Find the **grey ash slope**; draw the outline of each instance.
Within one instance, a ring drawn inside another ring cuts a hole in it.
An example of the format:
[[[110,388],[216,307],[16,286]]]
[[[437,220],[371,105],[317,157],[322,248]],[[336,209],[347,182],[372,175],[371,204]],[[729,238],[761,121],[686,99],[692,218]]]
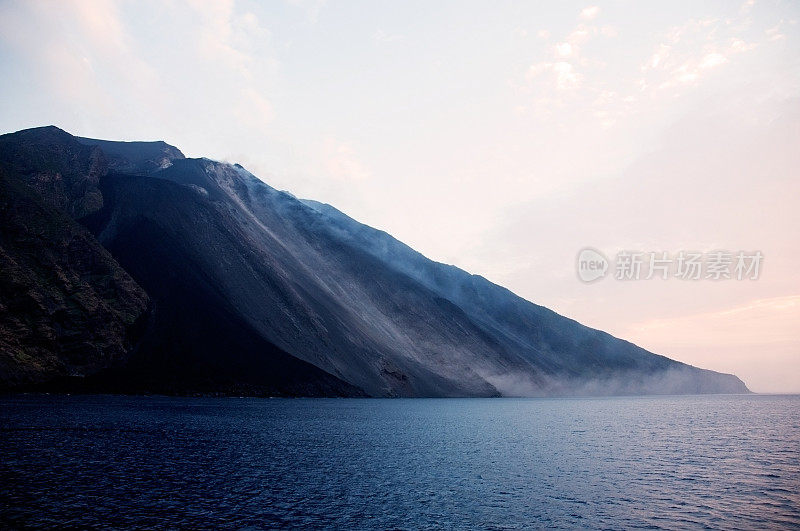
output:
[[[231,307],[259,333],[280,348],[376,396],[465,396],[582,394],[743,392],[747,389],[737,378],[691,367],[654,354],[525,301],[505,289],[459,269],[430,261],[390,236],[353,221],[331,207],[299,199],[271,188],[240,167],[201,159],[185,159],[152,174],[153,178],[180,184],[193,200],[216,213],[209,219],[226,220],[225,230],[199,242],[217,228],[195,224],[173,235],[194,250],[214,250],[197,255],[195,265],[221,293]],[[98,237],[113,250],[131,243],[116,240],[119,225],[104,227]],[[147,215],[165,230],[176,230],[177,220],[162,219],[163,211],[148,211]],[[125,208],[138,216],[143,215],[139,208]],[[129,202],[135,195],[129,191],[125,195]],[[122,217],[116,216],[116,223],[125,225]]]
[[[528,301],[478,275],[472,275],[454,266],[434,262],[386,233],[357,222],[329,205],[310,200],[301,200],[326,218],[325,227],[339,238],[381,260],[385,265],[411,277],[437,295],[452,302],[498,344],[516,355],[535,376],[511,372],[497,375],[492,379],[504,394],[518,394],[524,396],[543,394],[586,395],[634,394],[666,394],[747,392],[746,386],[737,377],[697,368],[645,350],[629,342],[583,325],[544,307]]]
[[[268,186],[237,165],[183,157],[178,150],[164,144],[119,143],[80,139],[81,143],[106,152],[111,168],[98,182],[103,206],[81,220],[155,302],[148,327],[123,376],[147,388],[177,381],[188,388],[231,386],[269,377],[299,383],[286,392],[293,394],[356,394],[362,390],[372,396],[528,396],[563,394],[628,394],[748,392],[743,383],[734,376],[698,369],[651,353],[531,303],[481,277],[429,260],[385,233],[360,224],[331,207],[312,201],[302,201]]]
[[[446,301],[436,297],[409,278],[384,267],[368,255],[312,233],[314,212],[284,193],[273,190],[239,168],[205,160],[186,159],[147,178],[132,179],[126,175],[108,175],[101,188],[109,206],[88,222],[100,240],[153,297],[179,282],[187,282],[179,300],[191,293],[203,293],[204,305],[190,304],[183,310],[193,318],[199,307],[222,307],[270,343],[375,396],[493,396],[499,392],[476,374],[476,367],[489,362],[467,347],[480,340],[481,332]],[[442,348],[442,336],[449,348],[465,350],[471,357],[458,356]],[[181,360],[193,353],[180,353]],[[432,324],[425,319],[432,316],[436,319]],[[164,302],[177,299],[171,294]],[[217,354],[224,358],[226,348]],[[477,343],[489,352],[488,345]]]

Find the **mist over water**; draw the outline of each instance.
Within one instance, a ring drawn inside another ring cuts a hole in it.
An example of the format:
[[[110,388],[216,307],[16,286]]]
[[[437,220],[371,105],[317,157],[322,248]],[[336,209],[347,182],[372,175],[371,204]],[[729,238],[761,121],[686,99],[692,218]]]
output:
[[[16,395],[0,399],[0,526],[115,526],[218,527],[331,526],[347,528],[518,528],[522,527],[613,528],[655,525],[661,527],[767,528],[800,526],[800,397],[751,395],[564,399],[429,399],[403,400],[315,399],[211,399],[144,397]]]

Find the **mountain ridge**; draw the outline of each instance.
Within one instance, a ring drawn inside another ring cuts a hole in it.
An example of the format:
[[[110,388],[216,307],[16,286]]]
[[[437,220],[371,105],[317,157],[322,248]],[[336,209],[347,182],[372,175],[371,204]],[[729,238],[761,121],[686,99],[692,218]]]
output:
[[[282,391],[313,389],[318,393],[382,396],[521,396],[748,392],[737,377],[693,367],[647,351],[528,301],[478,275],[432,261],[386,233],[357,222],[331,206],[276,190],[237,165],[185,157],[178,149],[163,143],[122,143],[79,138],[74,142],[101,153],[107,168],[95,185],[102,199],[100,207],[78,218],[155,301],[146,334],[134,351],[129,365],[154,388],[175,385],[189,390],[201,380],[211,383],[223,374],[231,383],[256,373],[267,379],[284,365],[299,362],[292,378],[313,374],[300,386]],[[180,310],[182,301],[192,301],[192,312],[206,329],[196,327]],[[223,356],[226,344],[239,346]]]

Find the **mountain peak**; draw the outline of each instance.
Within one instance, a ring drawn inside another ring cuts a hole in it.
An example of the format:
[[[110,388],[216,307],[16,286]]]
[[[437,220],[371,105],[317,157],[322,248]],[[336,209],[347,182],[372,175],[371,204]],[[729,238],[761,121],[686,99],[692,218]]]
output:
[[[67,132],[54,125],[47,125],[20,130],[16,132],[12,132],[1,135],[0,138],[4,138],[13,137],[27,141],[34,141],[44,143],[49,143],[55,141],[63,141],[75,138]]]
[[[76,137],[77,141],[87,146],[98,146],[105,154],[108,160],[110,169],[119,172],[141,174],[148,174],[171,165],[174,160],[185,159],[184,154],[177,148],[163,141],[112,141],[80,137]]]

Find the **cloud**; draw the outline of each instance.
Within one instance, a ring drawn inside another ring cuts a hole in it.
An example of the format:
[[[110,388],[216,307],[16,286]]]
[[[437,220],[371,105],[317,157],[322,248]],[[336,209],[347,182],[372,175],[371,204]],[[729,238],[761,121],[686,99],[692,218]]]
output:
[[[713,18],[691,19],[684,24],[671,27],[662,35],[662,39],[648,59],[642,62],[640,69],[642,76],[639,81],[639,88],[651,93],[696,85],[707,72],[730,62],[734,56],[754,49],[758,44],[745,42],[737,33],[739,25]]]
[[[617,29],[614,27],[609,25],[605,25],[600,30],[602,35],[606,37],[617,37],[619,33]]]
[[[245,126],[257,129],[265,127],[273,120],[274,114],[272,105],[269,100],[254,87],[248,86],[243,88],[235,110],[235,115],[238,119],[239,123]]]
[[[598,34],[598,29],[594,26],[588,26],[584,24],[580,24],[568,35],[567,40],[572,46],[577,48],[585,43],[594,35]]]
[[[800,320],[800,294],[762,299],[758,299],[719,310],[669,318],[647,320],[632,324],[624,333],[634,341],[672,345],[735,345],[757,341],[761,343],[793,341],[800,340],[796,325]]]
[[[732,18],[714,17],[691,18],[680,24],[671,26],[654,35],[655,45],[648,51],[630,47],[624,60],[618,54],[604,61],[596,50],[604,50],[611,43],[595,46],[595,40],[615,38],[620,34],[613,26],[598,26],[584,16],[561,38],[547,48],[550,56],[534,62],[525,70],[521,80],[510,84],[526,100],[514,106],[517,115],[534,114],[542,117],[558,115],[562,124],[568,113],[577,121],[591,117],[604,131],[623,123],[624,118],[654,110],[667,99],[679,97],[699,87],[704,79],[736,63],[737,57],[758,48],[758,43],[751,40],[756,33],[748,25],[749,17],[741,14]],[[779,24],[767,30],[769,38],[782,35]],[[615,70],[615,76],[606,75],[610,68]],[[593,9],[588,14],[598,15]],[[614,46],[625,45],[617,41]]]
[[[576,88],[580,83],[583,77],[578,73],[576,72],[572,64],[564,61],[560,61],[553,64],[552,68],[556,76],[556,84],[558,88],[562,90]]]
[[[573,48],[571,44],[567,42],[562,42],[564,43],[559,43],[555,45],[555,52],[558,57],[570,57],[573,53]]]
[[[614,113],[604,109],[597,109],[591,102],[602,93],[606,94],[604,99],[608,100],[606,87],[595,86],[591,80],[605,68],[605,63],[592,57],[588,44],[596,37],[608,38],[617,36],[616,30],[609,25],[603,28],[580,21],[564,35],[563,39],[549,47],[551,58],[532,63],[524,73],[524,81],[516,83],[512,81],[511,86],[529,99],[526,103],[515,107],[515,113],[520,114],[533,113],[543,115],[549,115],[570,108],[577,114],[596,117],[603,128],[611,127],[615,122]],[[587,8],[593,17],[600,11]]]
[[[706,54],[699,63],[698,68],[700,70],[711,68],[722,65],[728,61],[727,57],[721,53],[717,52],[711,52],[713,53]]]
[[[785,38],[785,34],[781,33],[781,28],[783,20],[776,25],[766,30],[766,34],[770,41],[775,41],[780,40]]]
[[[555,62],[548,62],[538,63],[530,66],[527,76],[527,80],[534,80],[543,74],[548,74],[554,88],[560,91],[575,89],[579,86],[582,80],[582,75],[576,71],[573,65],[566,61],[559,61]]]
[[[263,134],[274,117],[269,91],[279,63],[272,49],[270,33],[253,12],[239,10],[233,1],[206,2],[190,0],[148,4],[146,22],[140,12],[132,12],[118,1],[65,0],[61,2],[0,3],[0,39],[24,59],[23,68],[29,69],[37,85],[52,88],[41,112],[46,123],[57,121],[62,126],[86,134],[104,135],[109,124],[129,124],[127,134],[146,137],[171,135],[170,126],[179,131],[190,126],[214,138],[242,133]],[[55,115],[49,110],[55,97],[62,108],[80,109],[80,113]],[[155,39],[150,30],[153,20],[169,24],[169,31],[160,33]],[[39,29],[35,32],[29,30],[32,24]]]
[[[55,3],[40,1],[0,4],[0,39],[22,57],[33,72],[37,83],[52,88],[52,97],[80,108],[91,106],[112,114],[119,106],[119,100],[124,99],[131,104],[157,113],[159,107],[154,96],[160,89],[160,79],[154,68],[136,52],[136,44],[124,23],[116,2],[95,2],[87,0],[67,0]],[[30,31],[30,23],[35,23],[38,31]]]
[[[800,374],[800,335],[795,324],[800,321],[800,295],[789,295],[750,301],[720,310],[662,319],[651,319],[633,324],[621,332],[629,340],[657,352],[698,365],[736,374],[744,379],[751,390],[773,392],[796,392],[798,378]]]
[[[354,147],[349,143],[330,138],[324,140],[322,149],[323,153],[324,169],[328,177],[332,178],[339,181],[364,181],[370,179],[371,173],[364,165],[357,156]]]
[[[234,71],[245,81],[251,82],[258,74],[257,70],[269,65],[275,61],[269,54],[265,54],[263,45],[271,40],[270,32],[262,26],[257,16],[253,12],[236,13],[234,1],[205,2],[200,0],[189,0],[188,4],[201,21],[196,30],[196,45],[202,59]]]
[[[288,3],[302,10],[311,24],[316,24],[321,13],[327,4],[327,0],[288,0]]]
[[[598,62],[589,61],[581,52],[581,48],[593,37],[601,34],[607,36],[614,32],[610,31],[603,32],[597,27],[579,23],[566,36],[564,40],[553,45],[551,49],[553,60],[537,62],[529,66],[525,76],[528,83],[538,83],[539,78],[543,75],[549,74],[550,87],[557,92],[571,91],[581,86],[585,75],[578,71],[578,67],[601,66]],[[538,90],[540,107],[547,106],[559,97],[554,94],[544,94]],[[596,15],[600,8],[588,8],[592,17]],[[549,31],[545,34],[549,38]]]
[[[381,29],[377,29],[372,35],[372,39],[378,42],[383,43],[387,43],[399,41],[403,39],[403,35],[388,33]]]
[[[585,20],[591,20],[597,17],[601,9],[597,6],[590,6],[583,9],[580,14],[580,17]]]

